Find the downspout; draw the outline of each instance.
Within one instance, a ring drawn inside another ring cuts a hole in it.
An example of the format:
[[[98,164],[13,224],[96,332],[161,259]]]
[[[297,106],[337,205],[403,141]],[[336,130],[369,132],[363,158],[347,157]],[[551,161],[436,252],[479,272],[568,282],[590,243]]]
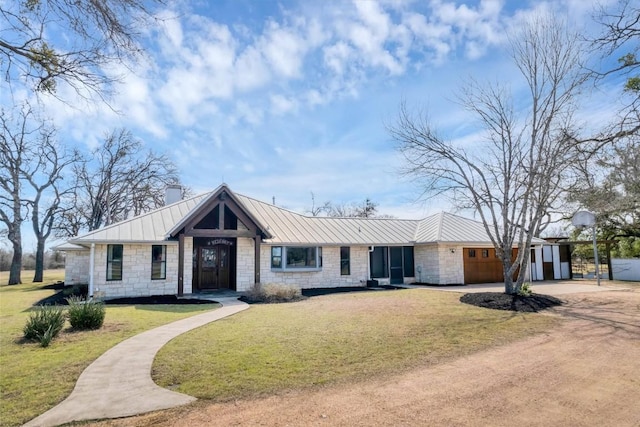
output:
[[[90,254],[89,276],[88,293],[88,297],[92,299],[93,299],[94,289],[94,267],[95,247],[95,243],[91,243]]]
[[[369,254],[367,261],[367,282],[371,280],[372,280],[371,273],[371,259]],[[374,250],[375,249],[374,246],[369,246],[368,253],[371,254]]]

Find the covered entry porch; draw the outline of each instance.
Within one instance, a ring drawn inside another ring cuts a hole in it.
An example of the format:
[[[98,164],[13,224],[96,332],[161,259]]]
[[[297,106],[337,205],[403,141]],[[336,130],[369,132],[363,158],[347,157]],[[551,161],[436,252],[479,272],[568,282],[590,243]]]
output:
[[[206,292],[226,290],[233,291],[237,289],[237,274],[238,244],[239,240],[253,240],[253,283],[260,283],[260,255],[262,239],[272,237],[259,222],[244,207],[234,194],[224,185],[202,201],[199,206],[182,219],[170,232],[170,238],[178,238],[178,296],[184,296],[186,284],[188,293]],[[190,279],[190,283],[185,283],[185,278]]]

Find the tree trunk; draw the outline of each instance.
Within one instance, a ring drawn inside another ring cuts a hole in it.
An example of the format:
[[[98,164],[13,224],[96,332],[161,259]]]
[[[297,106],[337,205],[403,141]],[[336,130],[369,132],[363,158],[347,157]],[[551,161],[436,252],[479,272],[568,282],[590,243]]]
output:
[[[37,239],[37,245],[35,261],[35,272],[33,282],[43,282],[44,259],[45,239]]]
[[[509,270],[511,269],[511,263],[508,263],[509,265],[508,264],[503,262],[503,271],[505,287],[505,293],[511,295],[517,293],[516,284],[514,282],[511,274],[509,274]]]
[[[21,284],[22,254],[22,249],[21,244],[14,241],[13,244],[13,255],[10,270],[8,285],[14,285]]]

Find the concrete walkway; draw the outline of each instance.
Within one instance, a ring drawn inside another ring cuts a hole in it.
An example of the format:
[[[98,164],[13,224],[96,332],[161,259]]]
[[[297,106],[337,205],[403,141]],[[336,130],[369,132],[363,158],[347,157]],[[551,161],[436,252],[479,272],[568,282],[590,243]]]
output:
[[[196,400],[196,398],[159,387],[151,380],[151,368],[156,353],[169,341],[175,337],[188,331],[247,309],[248,305],[235,299],[217,299],[224,307],[184,319],[147,331],[123,341],[103,354],[84,370],[68,398],[55,407],[29,422],[24,426],[54,426],[75,421],[123,417],[187,404]]]

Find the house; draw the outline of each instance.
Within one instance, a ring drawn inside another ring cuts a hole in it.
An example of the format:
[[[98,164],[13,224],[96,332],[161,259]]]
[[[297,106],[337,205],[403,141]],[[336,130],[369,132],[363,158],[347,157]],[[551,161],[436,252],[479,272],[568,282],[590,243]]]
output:
[[[421,220],[309,217],[235,193],[224,184],[212,192],[182,200],[180,188],[167,188],[167,205],[151,212],[75,237],[56,249],[66,251],[65,284],[89,283],[90,293],[105,297],[188,294],[223,289],[247,291],[256,283],[280,283],[302,288],[366,286],[369,279],[390,284],[413,283],[451,284],[497,282],[503,280],[501,264],[481,223],[448,213],[439,213]]]

